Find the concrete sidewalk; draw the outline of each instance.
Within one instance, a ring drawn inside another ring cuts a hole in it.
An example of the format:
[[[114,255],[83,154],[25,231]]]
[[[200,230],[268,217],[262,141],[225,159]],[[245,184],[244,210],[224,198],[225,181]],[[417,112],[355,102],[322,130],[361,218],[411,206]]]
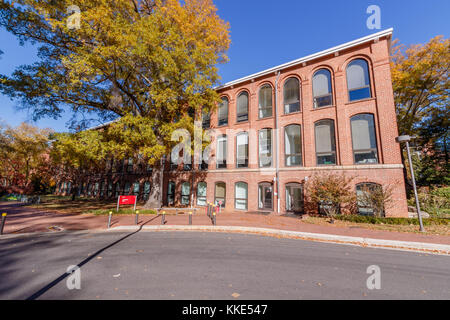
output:
[[[221,227],[259,228],[283,232],[292,232],[312,234],[316,235],[339,237],[349,237],[358,238],[358,243],[362,243],[359,239],[368,239],[422,243],[445,245],[450,245],[450,236],[423,234],[404,233],[337,226],[333,225],[325,226],[306,223],[297,217],[290,217],[270,215],[265,215],[238,212],[234,213],[218,213],[216,231]],[[39,232],[49,232],[63,230],[106,230],[108,217],[104,216],[84,215],[72,215],[47,212],[22,206],[18,203],[4,202],[0,204],[0,212],[7,212],[8,216],[3,234],[13,234]],[[122,216],[113,216],[111,227],[133,227],[135,223],[135,215]],[[185,214],[177,215],[166,215],[166,226],[189,226],[189,217]],[[161,226],[161,216],[140,215],[138,224],[154,228]],[[193,216],[193,226],[204,228],[211,226],[211,221],[204,212]],[[340,242],[337,238],[333,242]]]

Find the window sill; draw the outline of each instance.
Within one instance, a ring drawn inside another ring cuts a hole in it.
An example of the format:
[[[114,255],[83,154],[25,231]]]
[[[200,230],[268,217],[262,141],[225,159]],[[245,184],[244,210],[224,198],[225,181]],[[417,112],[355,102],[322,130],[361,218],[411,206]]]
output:
[[[330,106],[326,106],[317,108],[313,108],[312,111],[317,111],[327,109],[334,108],[337,106],[335,105],[328,105]]]
[[[359,103],[364,102],[373,101],[377,99],[375,98],[371,97],[373,98],[368,98],[352,101],[346,102],[345,105],[350,105]]]
[[[377,162],[367,163],[354,163],[353,165],[357,166],[372,165],[376,165],[380,164],[378,161]]]
[[[286,117],[294,115],[302,114],[302,111],[296,111],[298,112],[286,113],[288,114],[284,113],[280,116],[282,117]]]
[[[273,119],[275,118],[272,116],[271,117],[261,118],[256,119],[256,121],[263,121]]]

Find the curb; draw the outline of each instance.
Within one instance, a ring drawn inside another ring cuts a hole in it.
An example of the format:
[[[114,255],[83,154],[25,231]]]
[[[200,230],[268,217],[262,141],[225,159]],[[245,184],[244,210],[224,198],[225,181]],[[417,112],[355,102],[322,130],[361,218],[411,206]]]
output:
[[[263,228],[224,226],[143,226],[142,231],[154,232],[163,231],[183,231],[206,232],[245,233],[276,237],[288,238],[333,243],[348,245],[354,245],[364,247],[378,248],[436,254],[445,255],[450,255],[450,245],[427,243],[402,241],[367,238],[311,233],[291,231]],[[136,226],[120,226],[109,229],[105,232],[137,231],[142,227]]]

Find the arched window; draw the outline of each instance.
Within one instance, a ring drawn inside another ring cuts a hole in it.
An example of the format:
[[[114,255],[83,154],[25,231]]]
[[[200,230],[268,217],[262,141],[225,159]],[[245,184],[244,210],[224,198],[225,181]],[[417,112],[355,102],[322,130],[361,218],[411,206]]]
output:
[[[369,98],[371,97],[370,80],[369,74],[368,65],[367,61],[363,59],[356,59],[349,63],[346,70],[347,76],[347,83],[348,87],[349,101],[354,101]]]
[[[385,197],[383,188],[381,185],[373,183],[361,183],[356,185],[356,189],[358,212],[361,215],[370,215],[385,216],[385,206],[383,200]]]
[[[126,182],[125,184],[124,193],[125,195],[129,195],[130,193],[131,186],[130,182]]]
[[[226,135],[222,135],[217,138],[216,165],[218,169],[223,168],[227,168],[227,137]]]
[[[217,182],[215,185],[215,201],[214,199],[215,205],[219,205],[223,208],[225,207],[226,195],[226,184],[223,182]]]
[[[139,196],[140,190],[140,183],[138,182],[134,182],[133,185],[133,195],[138,196]]]
[[[173,205],[175,201],[175,182],[171,181],[169,181],[168,186],[167,197],[167,201],[168,205]]]
[[[259,131],[259,166],[262,167],[271,167],[272,165],[272,129],[263,129]]]
[[[290,125],[285,127],[285,166],[302,166],[302,159],[301,136],[301,125]]]
[[[133,158],[129,158],[127,162],[127,172],[131,173],[132,171],[133,173]]]
[[[248,184],[244,182],[237,182],[235,185],[235,208],[239,210],[247,210],[248,206]]]
[[[120,194],[120,189],[121,191],[120,184],[118,181],[115,185],[115,197],[117,198]],[[88,183],[88,187],[89,189],[89,185]]]
[[[371,114],[359,114],[352,117],[351,120],[351,125],[353,148],[354,160],[355,164],[378,163],[377,151],[377,147],[374,123],[374,116]]]
[[[205,182],[199,182],[197,186],[197,205],[200,206],[206,206],[207,204],[207,183]]]
[[[273,210],[273,187],[271,183],[263,182],[265,183],[260,183],[258,186],[258,208],[264,210]]]
[[[110,199],[112,196],[113,190],[113,186],[112,182],[109,182],[108,185],[108,191],[107,195]]]
[[[104,181],[102,181],[100,187],[100,197],[104,197],[105,193],[105,191],[106,185]]]
[[[186,206],[190,204],[190,183],[188,182],[183,182],[181,186],[181,204]]]
[[[240,93],[237,99],[237,122],[243,122],[248,121],[249,100],[249,98],[248,93],[244,91],[245,92]]]
[[[270,85],[266,84],[260,88],[259,95],[259,118],[264,118],[271,117],[272,115],[272,88]]]
[[[228,125],[228,110],[229,102],[227,97],[222,97],[222,100],[219,106],[218,111],[218,126],[223,126]]]
[[[313,80],[313,88],[314,104],[314,108],[319,108],[329,106],[333,104],[332,91],[331,72],[326,69],[321,69],[314,73]]]
[[[209,129],[210,127],[210,112],[204,108],[203,107],[202,114],[202,128],[205,129]]]
[[[144,187],[143,198],[146,202],[149,198],[149,197],[151,189],[151,183],[148,181],[147,180],[144,184]]]
[[[243,133],[239,133],[236,137],[236,154],[237,162],[236,164],[237,168],[243,168],[248,167],[249,150],[248,137],[248,133],[246,132],[241,132]]]
[[[288,183],[290,184],[286,184],[286,211],[301,213],[303,212],[304,203],[303,190],[303,185],[298,183]]]
[[[284,92],[283,90],[284,98],[284,110],[285,114],[287,114],[300,111],[300,84],[298,79],[296,78],[290,78],[285,82],[284,87]]]
[[[336,165],[336,153],[334,121],[329,119],[326,120],[322,120],[315,123],[315,141],[316,151],[317,165]]]

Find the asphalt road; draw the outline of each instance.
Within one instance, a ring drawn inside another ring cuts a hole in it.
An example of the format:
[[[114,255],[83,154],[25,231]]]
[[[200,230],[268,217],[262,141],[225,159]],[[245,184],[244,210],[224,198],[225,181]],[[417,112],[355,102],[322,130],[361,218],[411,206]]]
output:
[[[0,299],[228,299],[232,300],[247,299],[450,299],[450,257],[380,249],[369,248],[240,234],[172,232],[141,232],[135,233],[94,233],[84,232],[26,236],[0,239]],[[81,265],[81,289],[68,290],[66,269],[72,265]],[[381,273],[381,289],[368,290],[366,283],[368,277],[367,268],[372,265],[380,266]]]

